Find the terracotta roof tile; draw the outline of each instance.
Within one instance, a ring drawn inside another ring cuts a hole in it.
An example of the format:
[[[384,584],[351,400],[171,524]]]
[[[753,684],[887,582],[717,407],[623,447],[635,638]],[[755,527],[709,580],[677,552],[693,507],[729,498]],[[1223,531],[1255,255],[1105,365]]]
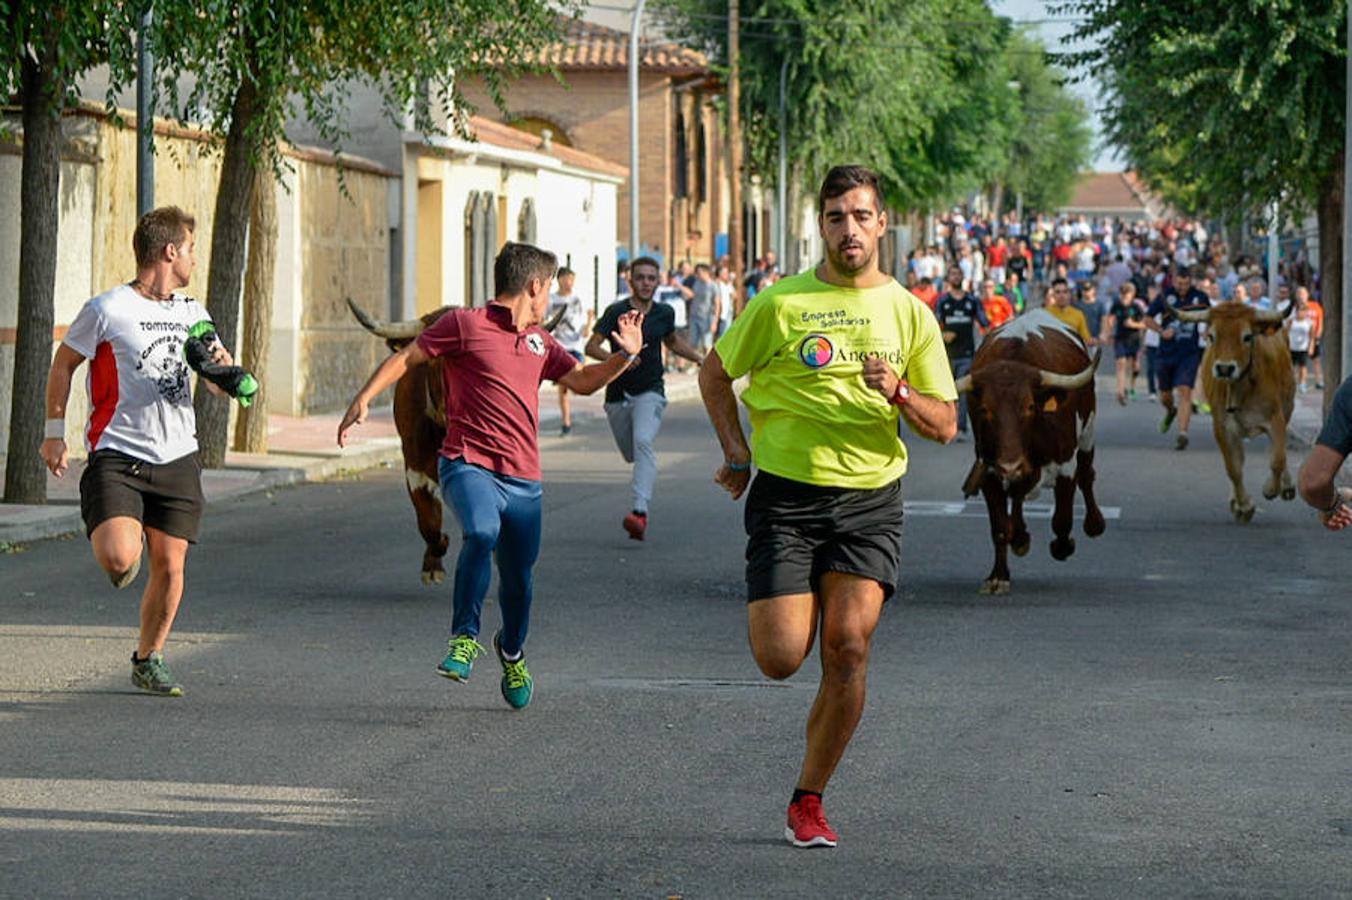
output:
[[[546,151],[542,137],[478,116],[471,116],[470,129],[478,140],[503,148],[543,153],[552,156],[568,165],[626,179],[629,172],[628,168],[580,150],[554,143]]]
[[[562,70],[599,70],[628,69],[630,33],[573,18],[561,22],[562,39],[544,49],[538,61]],[[645,69],[678,74],[707,72],[709,63],[702,53],[673,43],[647,40],[640,37],[641,66]]]
[[[1082,175],[1076,186],[1072,199],[1066,206],[1075,209],[1101,209],[1108,210],[1145,209],[1146,205],[1142,196],[1134,187],[1126,172],[1094,172]]]

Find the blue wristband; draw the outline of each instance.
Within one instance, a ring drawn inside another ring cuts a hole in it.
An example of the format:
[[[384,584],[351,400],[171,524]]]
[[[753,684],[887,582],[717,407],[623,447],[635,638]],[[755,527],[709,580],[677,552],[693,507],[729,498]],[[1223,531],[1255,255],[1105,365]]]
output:
[[[751,466],[750,462],[738,464],[739,463],[725,462],[731,472],[741,472],[750,470]]]

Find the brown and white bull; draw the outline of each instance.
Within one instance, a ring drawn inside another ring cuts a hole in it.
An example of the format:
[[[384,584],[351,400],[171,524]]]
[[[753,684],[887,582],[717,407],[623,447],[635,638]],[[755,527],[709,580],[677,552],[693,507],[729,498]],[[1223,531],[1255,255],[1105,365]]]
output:
[[[970,373],[959,380],[958,390],[967,392],[977,460],[963,488],[967,497],[980,490],[986,501],[995,553],[994,565],[980,592],[999,595],[1009,591],[1008,549],[1025,556],[1032,542],[1023,516],[1023,503],[1036,496],[1044,479],[1054,481],[1051,554],[1057,561],[1067,559],[1076,549],[1071,533],[1076,486],[1083,494],[1086,510],[1084,532],[1092,538],[1102,534],[1106,524],[1093,494],[1095,407],[1094,377],[1100,354],[1091,355],[1074,330],[1044,310],[1034,310],[991,331],[977,352]]]
[[[1242,303],[1227,302],[1205,311],[1177,311],[1183,321],[1208,323],[1207,346],[1202,363],[1203,391],[1213,407],[1213,432],[1232,485],[1230,509],[1237,521],[1248,523],[1253,518],[1255,507],[1243,484],[1244,440],[1263,431],[1271,441],[1270,475],[1263,485],[1263,496],[1270,500],[1280,494],[1285,501],[1295,498],[1295,485],[1287,466],[1286,443],[1288,424],[1294,408],[1295,384],[1292,361],[1282,325],[1284,314],[1280,311],[1255,309]]]
[[[445,576],[442,560],[448,549],[448,536],[442,531],[443,512],[438,469],[438,453],[446,433],[445,387],[439,358],[411,368],[394,385],[393,416],[401,443],[406,487],[415,511],[418,530],[425,543],[421,573],[423,584],[441,583]],[[418,319],[396,322],[375,322],[349,298],[346,302],[359,323],[368,331],[384,339],[391,350],[396,351],[409,343],[450,309],[446,307],[431,312]],[[552,332],[565,310],[561,309],[540,327]]]

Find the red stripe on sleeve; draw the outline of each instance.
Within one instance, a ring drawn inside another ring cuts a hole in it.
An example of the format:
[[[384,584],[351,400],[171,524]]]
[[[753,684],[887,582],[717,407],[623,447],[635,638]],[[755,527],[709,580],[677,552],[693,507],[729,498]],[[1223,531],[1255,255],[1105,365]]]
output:
[[[91,415],[87,436],[88,448],[91,453],[96,450],[102,434],[115,412],[119,397],[119,385],[116,359],[111,344],[105,341],[97,346],[96,353],[90,365],[90,389]]]

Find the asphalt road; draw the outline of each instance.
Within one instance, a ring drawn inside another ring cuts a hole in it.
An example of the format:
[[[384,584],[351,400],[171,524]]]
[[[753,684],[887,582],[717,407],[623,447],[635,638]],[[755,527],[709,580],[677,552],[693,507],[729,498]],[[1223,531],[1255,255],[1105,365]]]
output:
[[[1013,562],[1013,593],[994,599],[976,593],[992,559],[982,507],[957,505],[972,446],[935,447],[913,438],[903,591],[887,609],[875,640],[866,717],[825,798],[842,843],[836,851],[796,851],[782,841],[783,812],[797,771],[816,664],[782,684],[763,680],[745,648],[740,509],[711,483],[716,447],[697,404],[672,405],[659,445],[662,473],[647,543],[623,539],[627,479],[602,421],[584,422],[571,440],[546,439],[546,528],[529,653],[538,693],[530,709],[513,714],[501,700],[491,656],[465,686],[435,676],[449,621],[449,588],[420,585],[420,545],[399,473],[390,470],[213,505],[189,564],[189,590],[168,655],[188,694],[174,701],[136,694],[127,679],[140,586],[116,594],[95,567],[83,538],[34,543],[0,560],[0,896],[305,897],[1322,897],[1352,894],[1352,537],[1324,533],[1301,503],[1263,503],[1250,526],[1231,523],[1221,465],[1203,418],[1185,454],[1155,430],[1155,411],[1105,405],[1099,429],[1099,498],[1110,514],[1107,533],[1059,564],[1048,556],[1049,521],[1032,520],[1033,553]],[[1264,461],[1251,451],[1250,490],[1257,496]]]

